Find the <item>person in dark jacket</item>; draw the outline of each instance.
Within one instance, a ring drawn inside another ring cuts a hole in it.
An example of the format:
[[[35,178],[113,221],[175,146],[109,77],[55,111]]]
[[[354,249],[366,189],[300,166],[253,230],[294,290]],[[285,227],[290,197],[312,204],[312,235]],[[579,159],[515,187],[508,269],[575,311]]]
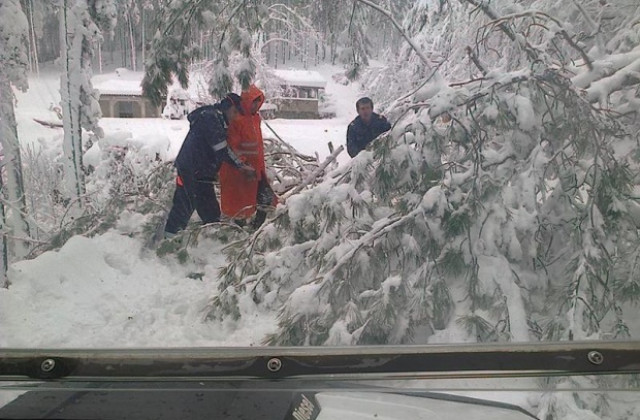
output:
[[[165,238],[171,238],[179,231],[185,229],[195,209],[204,224],[219,222],[221,214],[220,208],[214,189],[213,183],[223,162],[227,162],[241,171],[243,175],[249,178],[255,178],[255,169],[243,164],[240,160],[227,145],[227,131],[229,123],[238,117],[241,100],[238,95],[231,93],[218,104],[200,107],[192,112],[187,117],[190,123],[190,128],[174,164],[177,169],[176,189],[174,194],[172,207],[165,228]]]
[[[356,103],[356,107],[358,115],[350,124],[347,131],[347,148],[348,154],[353,158],[368,146],[367,145],[381,134],[391,129],[391,124],[387,121],[385,117],[373,112],[374,107],[373,102],[369,97],[360,98]]]

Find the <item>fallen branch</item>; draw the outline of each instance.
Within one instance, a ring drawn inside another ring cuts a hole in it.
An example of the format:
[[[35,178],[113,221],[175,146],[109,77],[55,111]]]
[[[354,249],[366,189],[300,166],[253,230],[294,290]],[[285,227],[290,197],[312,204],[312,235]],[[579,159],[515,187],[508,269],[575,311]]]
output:
[[[49,128],[63,128],[63,124],[61,123],[53,122],[49,122],[42,120],[34,118],[33,119],[35,122]]]
[[[284,194],[281,198],[284,201],[291,196],[300,192],[307,186],[313,183],[316,178],[324,171],[329,164],[336,160],[339,154],[344,150],[344,146],[341,146],[333,152],[317,169],[307,176],[307,178],[300,184],[291,190]]]
[[[281,142],[285,149],[289,151],[294,159],[300,166],[300,167],[304,167],[306,163],[313,161],[313,158],[306,159],[306,155],[304,160],[308,160],[305,163],[301,157],[302,155],[292,146],[287,142],[280,137],[276,132],[267,122],[263,120],[263,122],[268,129],[273,133],[277,140]]]

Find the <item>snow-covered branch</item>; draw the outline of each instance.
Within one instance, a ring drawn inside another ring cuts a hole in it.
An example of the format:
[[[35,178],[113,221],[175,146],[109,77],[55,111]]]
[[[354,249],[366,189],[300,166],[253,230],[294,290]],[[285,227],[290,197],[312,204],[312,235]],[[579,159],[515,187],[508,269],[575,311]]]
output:
[[[411,47],[427,69],[431,69],[432,67],[430,60],[426,56],[421,49],[413,40],[409,35],[393,16],[390,12],[384,9],[380,6],[368,0],[353,0],[363,4],[374,9],[387,18]]]

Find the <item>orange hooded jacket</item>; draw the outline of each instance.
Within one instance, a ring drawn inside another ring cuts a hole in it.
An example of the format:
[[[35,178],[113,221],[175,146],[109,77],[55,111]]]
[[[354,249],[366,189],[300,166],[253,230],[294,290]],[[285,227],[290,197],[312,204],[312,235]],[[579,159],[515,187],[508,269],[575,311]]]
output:
[[[249,218],[256,212],[258,187],[259,181],[266,178],[266,172],[264,154],[264,147],[261,129],[261,118],[258,112],[251,114],[252,103],[259,98],[259,110],[265,99],[263,92],[253,84],[248,91],[244,91],[241,95],[243,114],[231,123],[228,130],[228,145],[243,162],[256,170],[257,179],[249,179],[238,170],[226,163],[222,165],[219,175],[221,195],[221,210],[224,215],[233,219],[242,219]]]

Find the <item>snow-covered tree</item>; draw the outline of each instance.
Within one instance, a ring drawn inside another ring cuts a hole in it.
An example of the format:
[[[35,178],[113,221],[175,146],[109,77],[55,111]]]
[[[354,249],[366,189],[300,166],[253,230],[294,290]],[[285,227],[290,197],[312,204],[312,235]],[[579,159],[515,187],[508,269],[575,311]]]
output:
[[[189,43],[190,35],[194,29],[207,30],[215,52],[207,68],[210,94],[216,99],[233,90],[237,80],[241,88],[246,88],[255,79],[258,63],[264,61],[259,56],[263,41],[264,27],[274,19],[282,19],[283,10],[292,12],[295,20],[309,26],[308,22],[292,10],[281,4],[270,7],[265,2],[201,1],[203,2],[175,1],[161,8],[156,20],[157,31],[152,41],[147,57],[143,87],[145,93],[153,102],[160,103],[174,77],[185,87],[189,82],[189,69],[194,60],[202,58],[198,43]]]
[[[28,37],[28,24],[27,19],[21,7],[19,0],[3,0],[0,4],[0,139],[3,154],[2,165],[2,216],[0,220],[2,227],[2,247],[0,251],[2,262],[0,285],[6,285],[6,270],[8,254],[7,249],[7,234],[11,234],[12,253],[19,258],[24,257],[28,251],[29,226],[26,221],[26,215],[24,189],[22,178],[22,168],[16,121],[14,110],[15,97],[11,85],[26,91],[28,85],[26,74],[28,63],[27,49]]]
[[[91,85],[93,49],[101,35],[101,30],[107,30],[114,25],[117,14],[114,0],[100,0],[89,2],[85,0],[60,0],[59,18],[60,16],[61,58],[63,70],[61,80],[61,104],[63,111],[64,139],[63,148],[65,160],[64,171],[66,194],[72,205],[82,206],[81,198],[85,193],[85,169],[83,163],[83,129],[99,137],[103,134],[97,123],[101,113],[98,101],[99,94]]]
[[[630,1],[613,8],[600,2],[566,4],[543,0],[527,2],[462,0],[457,2],[419,1],[412,10],[407,40],[394,63],[374,76],[395,128],[346,166],[331,172],[322,184],[288,199],[271,221],[252,236],[227,247],[229,265],[221,272],[224,280],[208,311],[208,318],[240,317],[239,305],[254,304],[280,311],[279,330],[267,340],[269,344],[296,345],[390,344],[451,341],[513,341],[624,338],[630,335],[625,319],[640,299],[637,264],[640,252],[638,191],[640,187],[637,104],[640,5]],[[545,413],[562,412],[559,402],[550,401]],[[596,412],[594,403],[582,402]]]
[[[143,84],[146,95],[157,103],[161,103],[174,76],[184,87],[188,82],[189,65],[195,60],[204,59],[202,34],[206,32],[209,45],[206,59],[211,61],[209,68],[210,89],[212,96],[219,97],[232,90],[236,82],[242,87],[254,79],[261,66],[267,64],[277,67],[280,60],[284,65],[294,55],[305,67],[314,61],[318,62],[321,56],[335,63],[339,59],[348,69],[349,76],[356,78],[374,54],[374,43],[379,47],[382,33],[387,33],[388,29],[380,30],[380,13],[371,7],[372,2],[341,2],[335,1],[319,2],[263,0],[259,1],[203,1],[199,2],[173,1],[158,6],[155,22],[157,31],[151,42],[146,62],[146,76]],[[399,16],[403,14],[409,2],[394,2],[393,12]],[[200,40],[192,39],[193,32],[201,34]],[[266,62],[262,59],[261,54],[266,54]]]

